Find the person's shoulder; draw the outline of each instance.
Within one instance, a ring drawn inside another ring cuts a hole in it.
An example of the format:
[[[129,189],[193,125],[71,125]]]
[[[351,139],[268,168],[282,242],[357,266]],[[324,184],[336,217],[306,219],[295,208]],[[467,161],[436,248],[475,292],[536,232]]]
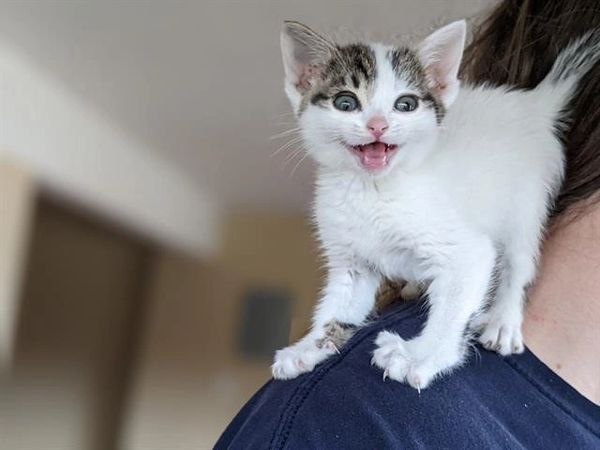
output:
[[[271,380],[253,397],[234,419],[217,444],[216,448],[281,448],[285,446],[308,448],[325,448],[329,444],[339,448],[348,446],[382,448],[389,447],[390,442],[381,442],[381,447],[373,440],[376,435],[378,439],[397,438],[396,431],[388,437],[381,434],[382,427],[395,427],[399,421],[403,426],[416,412],[414,407],[407,407],[410,403],[427,397],[424,392],[420,395],[411,388],[392,381],[383,382],[382,372],[370,364],[375,338],[378,332],[384,329],[392,330],[407,338],[419,333],[425,318],[422,304],[410,303],[395,306],[380,317],[357,331],[339,353],[318,366],[311,372],[287,381]],[[363,440],[368,438],[369,445]]]
[[[521,446],[523,442],[530,443],[531,427],[542,419],[544,428],[553,423],[562,423],[562,436],[553,438],[555,443],[571,439],[569,425],[554,402],[531,382],[538,382],[540,374],[548,375],[530,359],[535,357],[530,354],[517,358],[502,358],[493,353],[475,348],[468,363],[450,376],[442,377],[420,393],[408,386],[394,381],[384,381],[382,372],[370,364],[376,335],[383,329],[393,331],[408,339],[419,333],[426,318],[424,303],[412,302],[408,304],[397,304],[379,318],[356,332],[339,353],[319,365],[311,372],[292,380],[282,381],[271,380],[254,396],[235,418],[216,445],[217,449],[292,448],[509,448]],[[531,448],[543,448],[541,442]]]

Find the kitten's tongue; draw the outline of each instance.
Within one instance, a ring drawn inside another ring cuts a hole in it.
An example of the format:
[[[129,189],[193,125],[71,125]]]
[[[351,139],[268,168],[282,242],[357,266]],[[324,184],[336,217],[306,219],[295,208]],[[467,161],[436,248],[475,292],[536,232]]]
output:
[[[364,167],[368,169],[378,169],[386,166],[387,164],[386,144],[380,142],[376,142],[363,146],[361,149],[360,156],[361,162]]]

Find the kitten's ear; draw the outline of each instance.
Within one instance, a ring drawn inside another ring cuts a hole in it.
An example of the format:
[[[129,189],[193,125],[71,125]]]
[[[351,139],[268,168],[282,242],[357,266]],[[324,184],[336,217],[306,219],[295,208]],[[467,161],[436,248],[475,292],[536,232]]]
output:
[[[298,22],[292,21],[285,21],[281,34],[281,47],[285,73],[285,89],[295,112],[297,112],[302,96],[313,84],[335,49],[335,45],[306,26]]]
[[[449,24],[439,29],[427,37],[421,44],[419,48],[419,56],[425,70],[429,87],[437,97],[441,99],[447,108],[455,99],[459,91],[460,83],[457,77],[464,49],[466,34],[466,23],[464,19]]]

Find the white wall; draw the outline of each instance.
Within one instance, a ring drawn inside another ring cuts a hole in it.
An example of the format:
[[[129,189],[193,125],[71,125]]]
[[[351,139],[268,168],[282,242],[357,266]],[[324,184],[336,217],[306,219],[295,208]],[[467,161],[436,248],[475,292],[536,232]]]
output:
[[[5,44],[0,44],[0,155],[16,160],[27,167],[40,182],[42,187],[53,191],[165,245],[179,248],[188,253],[202,255],[213,251],[217,242],[218,207],[193,179],[187,177],[171,164],[90,108],[63,85],[47,76],[22,54]]]

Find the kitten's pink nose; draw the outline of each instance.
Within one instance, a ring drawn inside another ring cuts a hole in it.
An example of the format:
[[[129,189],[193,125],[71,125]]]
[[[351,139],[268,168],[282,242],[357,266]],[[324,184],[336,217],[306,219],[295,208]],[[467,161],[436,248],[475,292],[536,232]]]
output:
[[[375,138],[375,139],[379,139],[385,132],[388,128],[388,124],[385,118],[381,116],[374,116],[368,121],[366,125],[368,129]]]

